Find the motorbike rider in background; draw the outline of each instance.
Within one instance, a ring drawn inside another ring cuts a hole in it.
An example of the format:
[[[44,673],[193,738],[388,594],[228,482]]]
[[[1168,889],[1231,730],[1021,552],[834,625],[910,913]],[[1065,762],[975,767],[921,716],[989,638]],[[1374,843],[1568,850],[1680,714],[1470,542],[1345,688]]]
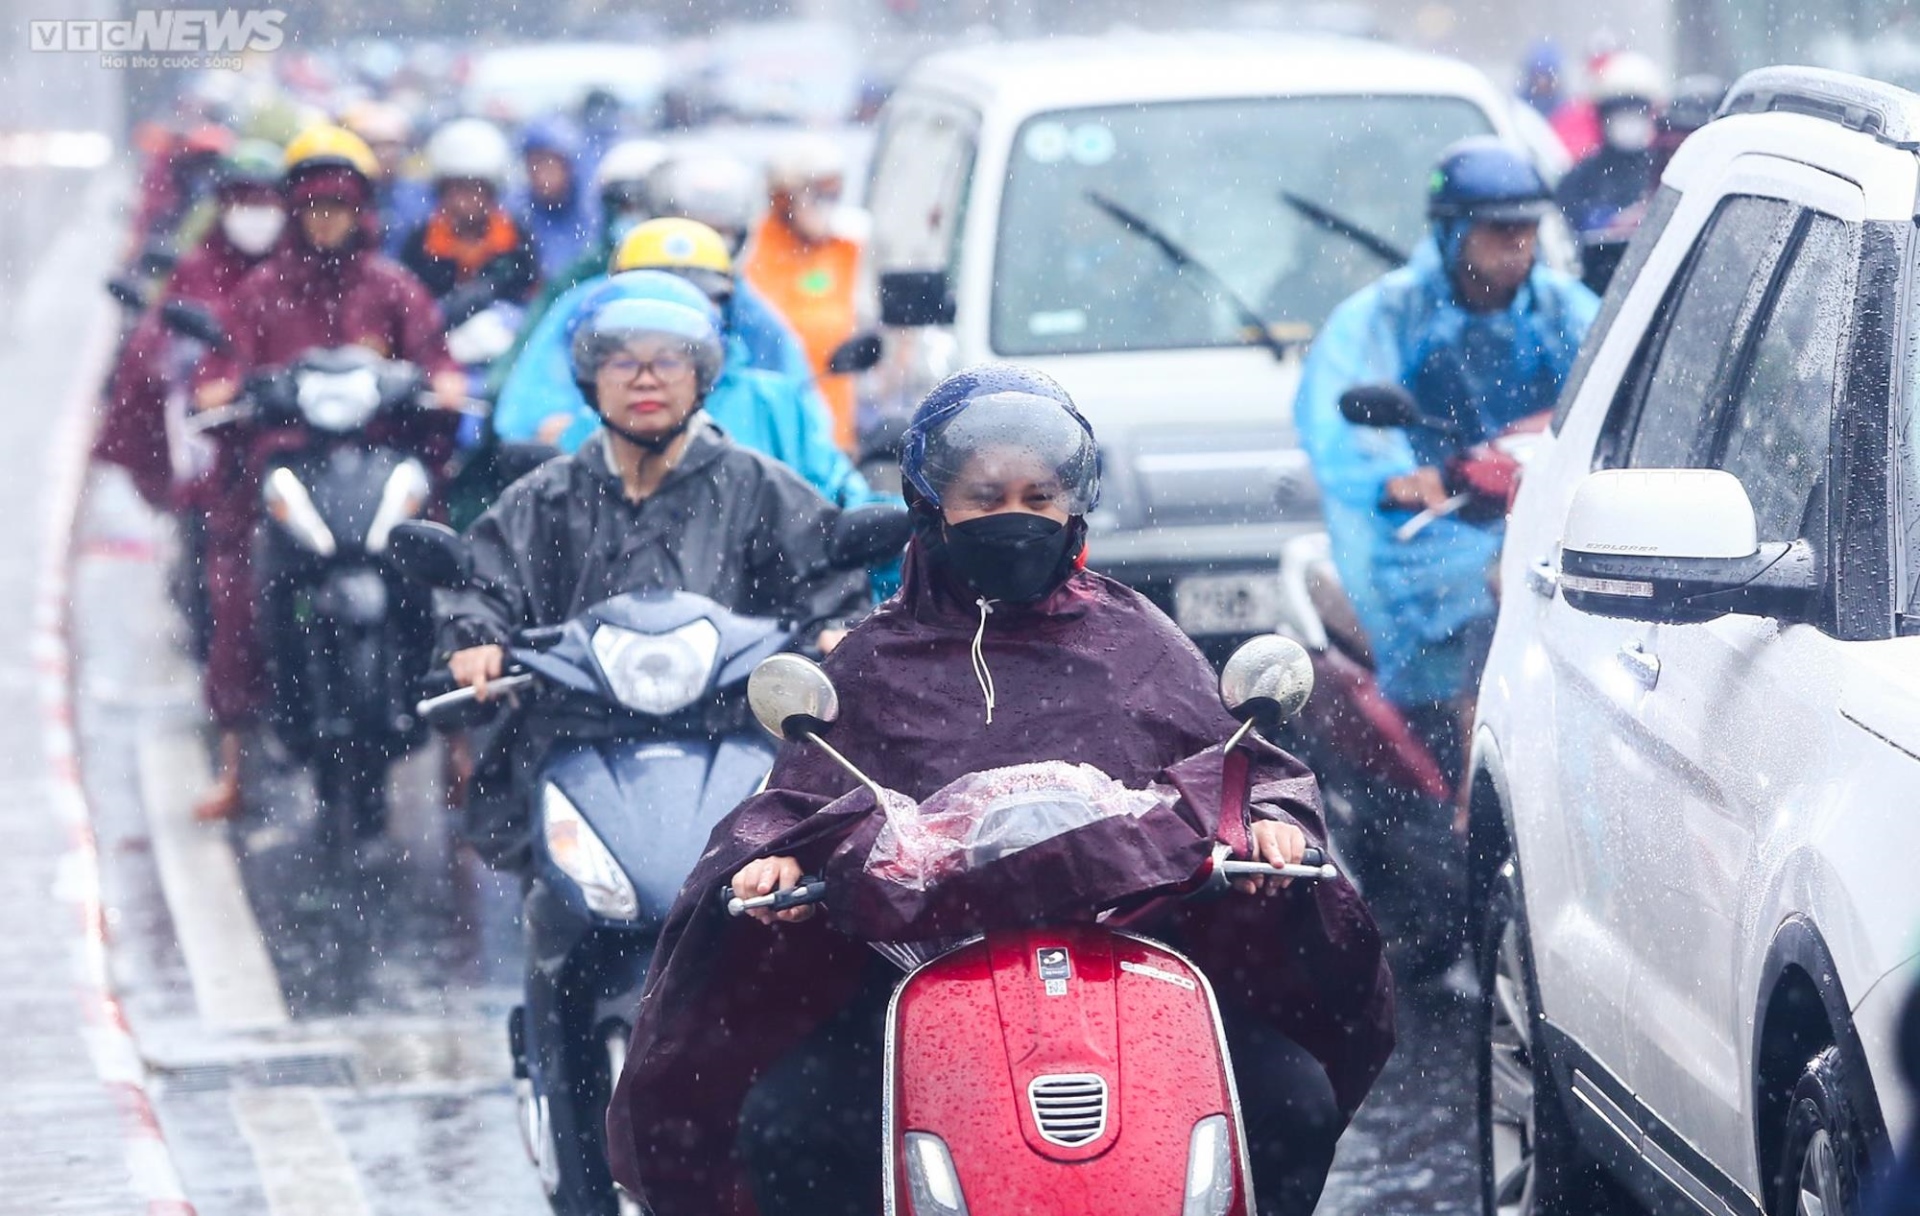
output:
[[[1622,247],[1640,221],[1645,203],[1658,185],[1658,150],[1659,118],[1668,91],[1663,75],[1650,58],[1637,52],[1623,51],[1610,56],[1595,76],[1593,102],[1600,126],[1600,145],[1568,171],[1556,188],[1555,199],[1584,250],[1603,244]],[[1584,281],[1597,291],[1602,289],[1616,259],[1595,259]],[[1604,264],[1604,274],[1595,272]]]
[[[530,234],[502,203],[513,156],[505,136],[489,121],[468,118],[452,121],[435,132],[426,146],[426,158],[435,194],[435,211],[405,239],[399,257],[438,300],[444,300],[456,289],[480,279],[488,280],[500,300],[521,303],[531,298],[539,280],[539,252]]]
[[[882,785],[919,800],[964,774],[1043,760],[1087,763],[1138,789],[1185,764],[1220,770],[1219,745],[1238,725],[1219,705],[1213,669],[1173,623],[1138,593],[1083,568],[1087,515],[1098,502],[1098,454],[1090,426],[1051,379],[1021,367],[982,367],[937,386],[914,414],[903,462],[917,524],[902,592],[853,629],[825,664],[841,694],[833,745]],[[882,1021],[896,971],[864,946],[808,921],[811,907],[759,917],[778,937],[746,925],[728,931],[724,965],[703,950],[692,968],[715,967],[689,1002],[673,955],[656,967],[607,1125],[614,1175],[662,1216],[723,1210],[722,1196],[744,1181],[761,1216],[869,1216],[882,1200]],[[1369,917],[1350,885],[1284,890],[1274,881],[1261,899],[1183,906],[1146,931],[1194,949],[1217,987],[1242,1105],[1261,1216],[1312,1211],[1340,1133],[1392,1046],[1391,987]],[[816,857],[767,856],[755,849],[856,788],[842,769],[800,746],[782,749],[765,789],[716,828],[702,870],[686,885],[662,941],[672,943],[724,872],[738,895],[792,888]],[[1293,758],[1254,737],[1247,821],[1220,830],[1244,832],[1249,852],[1278,865],[1325,841],[1313,776]],[[1298,969],[1266,951],[1311,940],[1326,947],[1327,966]],[[806,1001],[761,974],[782,961],[805,974]],[[1304,985],[1278,1003],[1267,983]]]
[[[572,452],[600,428],[599,417],[574,384],[567,353],[569,325],[604,300],[607,292],[635,273],[653,271],[672,275],[717,310],[726,346],[723,370],[707,398],[706,409],[735,442],[787,464],[837,506],[855,506],[879,500],[834,441],[831,420],[811,381],[753,367],[744,342],[726,322],[736,281],[723,239],[711,229],[692,220],[664,218],[649,221],[630,233],[615,259],[615,275],[582,291],[578,299],[551,312],[502,386],[494,416],[495,431],[506,440],[539,440]]]
[[[364,345],[386,358],[409,361],[431,374],[434,394],[445,407],[463,404],[466,381],[447,355],[439,310],[423,285],[408,270],[378,253],[372,183],[378,166],[363,140],[338,126],[319,126],[301,133],[286,148],[283,187],[289,218],[287,239],[239,282],[225,311],[230,347],[202,361],[195,400],[202,410],[227,405],[251,373],[285,365],[311,348]],[[272,444],[274,436],[245,429],[232,444],[235,454],[218,472],[208,508],[208,571],[213,639],[206,674],[208,708],[222,733],[219,776],[195,810],[202,819],[228,818],[240,809],[239,766],[243,729],[257,717],[267,697],[266,673],[255,626],[251,549],[259,497],[253,451]],[[451,433],[422,426],[422,434],[391,437],[420,454],[430,470],[445,462]]]
[[[1552,408],[1599,304],[1595,295],[1577,281],[1536,261],[1538,226],[1552,204],[1546,185],[1524,153],[1491,137],[1473,137],[1450,147],[1432,173],[1428,207],[1434,231],[1410,261],[1339,304],[1318,334],[1305,362],[1293,416],[1321,489],[1333,561],[1376,656],[1378,683],[1456,780],[1464,764],[1465,730],[1497,609],[1490,577],[1502,539],[1502,526],[1441,517],[1407,541],[1394,534],[1414,513],[1444,503],[1451,494],[1442,468],[1455,450],[1490,439],[1514,423]],[[1357,426],[1343,418],[1338,401],[1348,389],[1375,384],[1397,384],[1410,393],[1424,415],[1456,424],[1457,434]]]
[[[180,259],[158,296],[162,304],[176,300],[201,304],[217,314],[245,274],[273,250],[286,228],[286,207],[279,187],[283,151],[267,141],[251,140],[239,143],[223,163],[213,196],[217,211],[197,246]],[[109,383],[107,408],[94,446],[94,458],[125,467],[143,498],[157,509],[194,508],[175,494],[182,490],[190,497],[198,487],[174,485],[176,454],[171,452],[164,406],[179,370],[166,366],[173,340],[157,308],[149,308],[125,344]]]
[[[373,178],[375,207],[382,226],[381,248],[388,256],[397,258],[408,236],[427,220],[435,207],[432,185],[414,174],[414,123],[405,110],[393,102],[368,100],[347,108],[339,124],[360,137],[373,153],[377,167]]]
[[[735,282],[726,307],[728,328],[745,342],[751,366],[810,380],[816,375],[816,367],[791,315],[754,283],[742,260],[751,227],[761,205],[760,181],[754,171],[737,157],[715,151],[693,149],[674,155],[658,167],[649,179],[649,192],[658,216],[687,218],[709,226],[722,236],[735,271]]]
[[[525,226],[538,248],[540,276],[543,282],[566,271],[592,242],[597,228],[591,195],[578,166],[579,142],[569,126],[557,119],[547,118],[529,123],[521,132],[519,142],[524,182],[509,208]]]
[[[828,358],[858,329],[862,243],[847,232],[841,203],[846,171],[843,153],[825,136],[810,134],[796,136],[774,156],[769,166],[770,209],[753,234],[742,273],[800,334],[812,367],[835,419],[837,443],[847,452],[858,450],[854,378],[828,372]]]
[[[605,425],[575,453],[549,462],[511,486],[468,532],[475,559],[474,587],[450,597],[441,636],[455,681],[481,690],[502,672],[505,642],[516,628],[559,624],[613,595],[650,588],[688,590],[742,614],[792,617],[818,625],[859,611],[867,602],[864,576],[827,569],[827,543],[835,509],[788,469],[729,440],[703,413],[706,398],[722,374],[726,345],[710,305],[691,287],[680,299],[612,297],[583,316],[571,335],[570,357],[576,383]],[[521,813],[508,756],[523,749],[491,747],[482,757],[474,777],[470,831],[510,832],[488,817]]]

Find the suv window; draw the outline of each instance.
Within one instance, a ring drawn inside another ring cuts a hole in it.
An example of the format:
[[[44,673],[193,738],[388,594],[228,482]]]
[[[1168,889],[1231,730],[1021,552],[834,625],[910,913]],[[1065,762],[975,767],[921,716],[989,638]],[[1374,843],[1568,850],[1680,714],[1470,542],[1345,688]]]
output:
[[[1681,197],[1678,191],[1663,185],[1658,190],[1613,274],[1599,312],[1584,340],[1558,400],[1550,428],[1555,435],[1559,433],[1599,350],[1603,345],[1627,297],[1672,217]]]
[[[1724,449],[1716,465],[1738,477],[1752,501],[1762,541],[1789,541],[1804,535],[1808,505],[1825,472],[1830,445],[1840,345],[1856,260],[1852,228],[1835,218],[1813,214],[1762,327],[1724,429]]]
[[[1688,467],[1696,462],[1705,421],[1715,413],[1712,397],[1722,377],[1723,362],[1739,342],[1741,319],[1759,273],[1777,247],[1789,206],[1780,200],[1740,196],[1722,202],[1695,251],[1678,294],[1663,311],[1667,322],[1652,350],[1652,364],[1626,383],[1642,385],[1626,463],[1632,467],[1657,468]]]

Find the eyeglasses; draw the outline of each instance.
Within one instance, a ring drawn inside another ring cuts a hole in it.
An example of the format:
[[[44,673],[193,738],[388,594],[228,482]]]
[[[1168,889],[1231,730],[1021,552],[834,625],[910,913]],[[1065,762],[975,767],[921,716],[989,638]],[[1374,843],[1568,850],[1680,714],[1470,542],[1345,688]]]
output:
[[[602,365],[603,371],[610,372],[623,381],[630,383],[637,380],[644,374],[650,374],[662,383],[680,382],[694,375],[695,363],[690,356],[677,352],[664,352],[647,360],[624,354],[611,357]]]

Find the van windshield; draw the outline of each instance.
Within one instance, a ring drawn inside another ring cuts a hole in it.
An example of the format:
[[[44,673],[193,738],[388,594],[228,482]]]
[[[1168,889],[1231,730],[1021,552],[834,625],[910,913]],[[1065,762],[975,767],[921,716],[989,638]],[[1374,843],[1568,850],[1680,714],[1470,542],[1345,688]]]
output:
[[[1253,339],[1242,314],[1209,277],[1210,270],[1283,336],[1307,336],[1342,299],[1390,269],[1382,246],[1409,251],[1425,236],[1424,183],[1441,150],[1458,138],[1490,131],[1480,108],[1460,98],[1354,96],[1184,102],[1061,111],[1034,116],[1016,134],[1002,208],[992,323],[993,349],[1008,356],[1242,345]],[[1186,265],[1144,232],[1149,227],[1205,268]],[[1116,218],[1122,212],[1144,223],[1131,225]]]

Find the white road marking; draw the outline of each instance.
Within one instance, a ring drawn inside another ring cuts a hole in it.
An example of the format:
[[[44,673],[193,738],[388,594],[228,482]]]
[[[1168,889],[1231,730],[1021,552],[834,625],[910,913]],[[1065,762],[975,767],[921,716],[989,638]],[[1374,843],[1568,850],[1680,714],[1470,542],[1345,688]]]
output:
[[[250,1146],[261,1178],[270,1216],[367,1216],[368,1209],[351,1156],[319,1095],[306,1088],[237,1090],[230,1097],[236,1123]]]
[[[150,823],[154,855],[203,1024],[217,1030],[261,1030],[285,1026],[290,1016],[259,926],[244,892],[238,865],[223,825],[196,823],[192,814],[193,793],[209,781],[207,756],[197,737],[185,731],[162,730],[141,739],[138,761],[141,795]]]

